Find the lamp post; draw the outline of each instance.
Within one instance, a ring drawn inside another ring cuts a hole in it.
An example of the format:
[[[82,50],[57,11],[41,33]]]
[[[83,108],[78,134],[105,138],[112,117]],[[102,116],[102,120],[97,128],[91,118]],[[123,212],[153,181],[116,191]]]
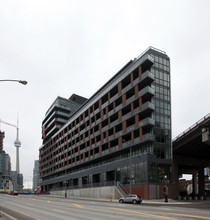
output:
[[[127,146],[128,145],[130,149],[129,162],[129,176],[130,184],[129,189],[131,195],[132,192],[132,182],[131,184],[132,176],[132,153],[131,144],[130,146],[127,142]],[[125,140],[123,139],[124,144],[125,142]]]
[[[132,192],[131,184],[132,178],[132,154],[131,145],[130,148],[130,195]]]
[[[65,168],[65,198],[67,198],[67,183],[66,170],[68,168]]]
[[[27,84],[27,81],[23,80],[14,80],[6,79],[4,80],[0,80],[0,82],[6,81],[17,82],[22,84],[25,85]]]

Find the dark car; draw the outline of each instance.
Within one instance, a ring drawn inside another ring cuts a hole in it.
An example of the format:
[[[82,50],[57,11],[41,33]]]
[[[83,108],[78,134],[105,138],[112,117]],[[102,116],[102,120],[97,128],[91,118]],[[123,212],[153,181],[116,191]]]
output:
[[[11,191],[10,190],[9,195],[18,195],[18,191]]]
[[[128,195],[127,195],[119,199],[119,202],[122,203],[131,203],[135,204],[139,203],[139,205],[142,201],[142,200],[141,196],[134,194],[130,194]]]
[[[13,191],[13,195],[18,195],[19,194],[18,191]]]

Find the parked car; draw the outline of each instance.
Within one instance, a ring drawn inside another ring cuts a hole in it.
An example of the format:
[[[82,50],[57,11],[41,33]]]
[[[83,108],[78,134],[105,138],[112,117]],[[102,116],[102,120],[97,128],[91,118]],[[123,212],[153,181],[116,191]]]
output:
[[[11,195],[12,195],[13,191],[9,191],[8,194]]]
[[[130,203],[137,204],[137,203],[141,204],[142,200],[141,196],[134,194],[131,194],[127,195],[119,199],[119,202],[122,203]]]
[[[19,191],[18,194],[26,195],[33,194],[33,192],[29,190],[22,190],[24,191]]]
[[[10,190],[9,195],[18,195],[18,191],[11,191]]]

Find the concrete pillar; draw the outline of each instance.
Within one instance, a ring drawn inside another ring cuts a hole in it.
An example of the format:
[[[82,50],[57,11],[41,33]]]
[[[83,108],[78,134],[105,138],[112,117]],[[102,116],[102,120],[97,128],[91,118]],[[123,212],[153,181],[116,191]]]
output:
[[[173,176],[174,192],[174,199],[178,200],[179,196],[179,176],[178,169],[178,165],[174,157],[173,162]]]
[[[193,191],[193,195],[197,196],[196,195],[198,194],[197,181],[197,174],[198,173],[192,175],[192,183]]]
[[[204,169],[203,167],[199,167],[198,178],[198,194],[200,199],[203,198],[204,198],[205,194],[205,182],[204,173]]]
[[[82,187],[82,177],[81,177],[79,178],[78,179],[78,186]]]
[[[91,184],[92,184],[93,180],[92,174],[89,174],[88,177],[88,183]]]
[[[101,173],[100,176],[100,182],[105,182],[106,180],[106,173]]]

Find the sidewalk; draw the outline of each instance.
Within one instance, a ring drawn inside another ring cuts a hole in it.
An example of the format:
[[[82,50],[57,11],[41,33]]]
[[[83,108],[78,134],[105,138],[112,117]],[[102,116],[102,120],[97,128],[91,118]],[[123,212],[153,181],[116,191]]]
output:
[[[143,203],[148,204],[158,204],[171,205],[178,204],[176,205],[181,204],[192,204],[206,202],[210,202],[210,201],[204,200],[178,200],[168,199],[168,203],[165,202],[164,199],[154,199],[150,200],[143,200],[142,204]]]

